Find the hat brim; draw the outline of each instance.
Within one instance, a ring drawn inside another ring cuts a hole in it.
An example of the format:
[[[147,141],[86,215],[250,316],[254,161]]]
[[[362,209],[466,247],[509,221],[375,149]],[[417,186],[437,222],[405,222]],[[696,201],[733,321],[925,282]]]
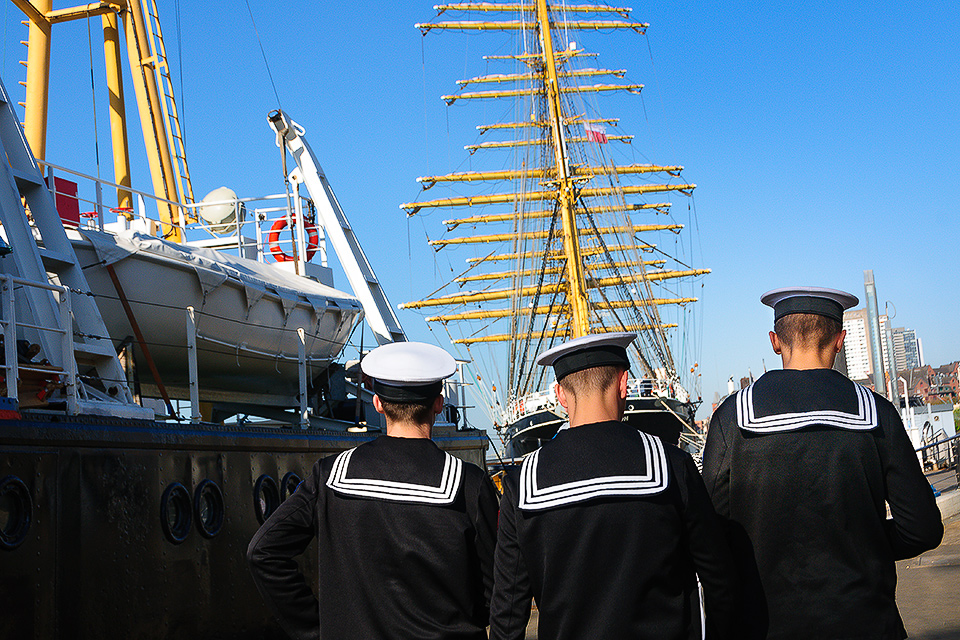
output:
[[[838,290],[819,287],[789,287],[772,290],[762,295],[760,299],[762,303],[774,309],[775,321],[787,315],[798,313],[821,315],[842,322],[843,318],[843,311],[856,305],[859,301],[857,297],[852,294]]]

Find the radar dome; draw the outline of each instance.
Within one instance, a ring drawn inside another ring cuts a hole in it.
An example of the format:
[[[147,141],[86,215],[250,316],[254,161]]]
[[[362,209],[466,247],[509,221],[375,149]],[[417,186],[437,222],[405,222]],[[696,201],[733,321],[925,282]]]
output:
[[[202,203],[198,208],[198,215],[210,231],[219,235],[236,234],[239,226],[245,218],[245,207],[243,203],[238,201],[236,193],[228,187],[220,187],[210,192],[203,198]]]

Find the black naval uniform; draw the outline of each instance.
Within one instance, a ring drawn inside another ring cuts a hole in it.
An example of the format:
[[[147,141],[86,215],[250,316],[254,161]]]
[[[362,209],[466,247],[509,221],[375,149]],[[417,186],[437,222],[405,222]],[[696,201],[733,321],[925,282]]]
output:
[[[339,640],[400,639],[486,639],[498,505],[496,491],[486,474],[476,465],[465,463],[440,449],[430,440],[383,436],[374,441],[318,462],[298,490],[265,522],[250,543],[247,555],[257,586],[291,637]],[[315,536],[318,540],[319,598],[315,596],[294,561]]]
[[[747,639],[899,639],[906,637],[895,601],[896,574],[894,560],[912,557],[939,545],[943,530],[939,510],[899,416],[891,403],[832,369],[771,371],[721,404],[711,420],[704,456],[704,478],[718,513],[724,519],[745,593],[735,630],[736,637]],[[885,501],[889,503],[892,519],[886,519]]]
[[[608,421],[562,430],[555,438],[527,458],[519,471],[515,469],[505,479],[496,552],[494,593],[491,605],[491,640],[522,640],[533,596],[539,608],[538,637],[542,640],[581,640],[588,638],[671,640],[700,640],[701,616],[695,573],[699,574],[705,593],[708,638],[725,637],[735,594],[733,565],[717,518],[691,456],[621,422]]]

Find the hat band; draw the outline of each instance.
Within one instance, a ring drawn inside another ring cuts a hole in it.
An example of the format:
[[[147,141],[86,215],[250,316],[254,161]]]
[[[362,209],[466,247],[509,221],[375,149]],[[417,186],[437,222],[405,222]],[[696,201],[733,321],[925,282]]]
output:
[[[836,301],[822,297],[806,296],[793,296],[782,300],[775,305],[775,322],[784,316],[797,313],[802,313],[820,315],[833,319],[841,323],[843,322],[843,307]]]
[[[625,348],[612,345],[604,345],[591,348],[579,350],[556,359],[553,364],[557,382],[569,374],[590,368],[602,366],[618,366],[628,370],[630,365]]]
[[[443,380],[423,385],[411,385],[397,386],[384,383],[374,378],[373,383],[373,391],[384,401],[399,403],[430,403],[443,393]]]

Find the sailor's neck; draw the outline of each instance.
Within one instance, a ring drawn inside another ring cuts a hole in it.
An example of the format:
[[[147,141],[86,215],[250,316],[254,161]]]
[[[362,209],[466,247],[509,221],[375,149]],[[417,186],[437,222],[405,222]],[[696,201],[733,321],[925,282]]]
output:
[[[386,430],[387,435],[391,437],[413,439],[431,439],[432,425],[403,422],[392,423],[388,420]]]
[[[838,353],[832,349],[795,349],[789,350],[784,348],[780,354],[782,359],[783,369],[798,370],[827,369],[832,369]]]

